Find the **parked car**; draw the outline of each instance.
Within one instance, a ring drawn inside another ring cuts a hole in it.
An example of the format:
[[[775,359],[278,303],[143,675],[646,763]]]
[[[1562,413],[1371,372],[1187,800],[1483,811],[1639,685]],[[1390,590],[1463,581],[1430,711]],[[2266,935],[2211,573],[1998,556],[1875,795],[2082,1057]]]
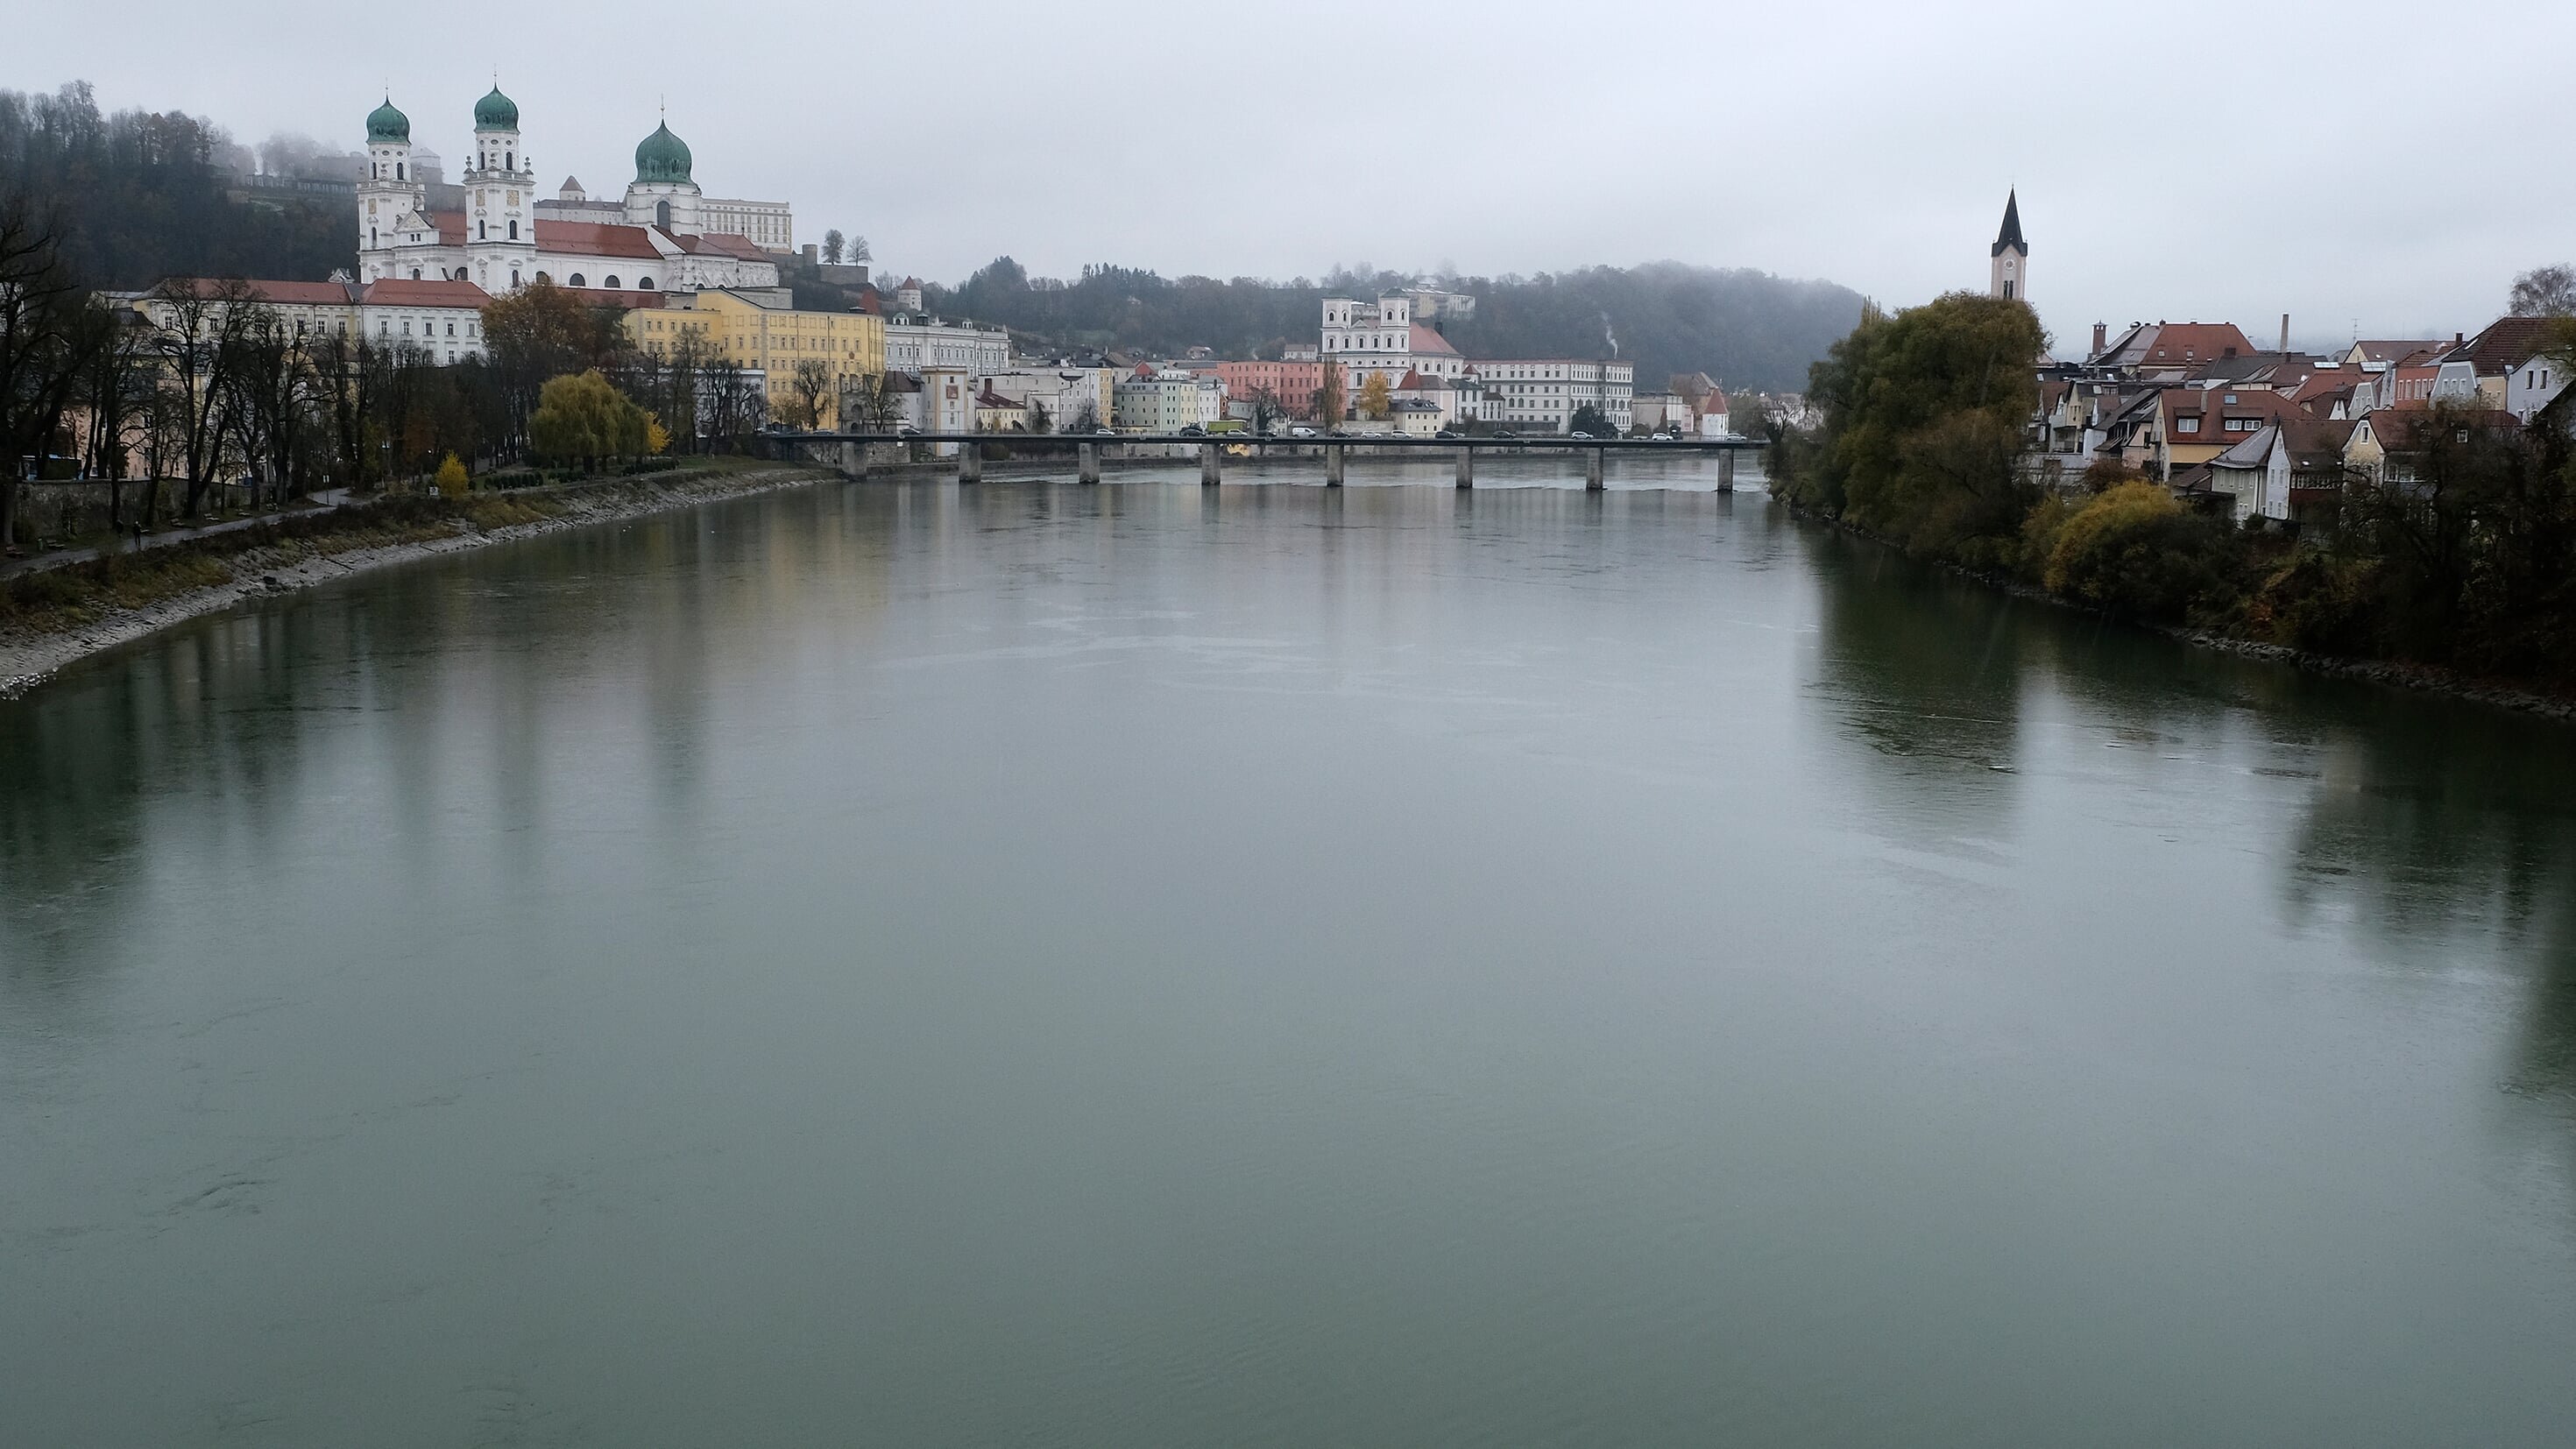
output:
[[[1436,432],[1434,436],[1441,439],[1455,439],[1464,436],[1454,430],[1445,428]]]
[[[1518,440],[1519,436],[1514,430],[1499,430],[1494,436],[1498,439],[1505,440]]]
[[[1113,437],[1117,436],[1115,429],[1103,426],[1095,429],[1092,435],[1103,437]]]
[[[1289,436],[1296,438],[1312,438],[1318,436],[1317,430],[1311,427],[1301,426],[1294,426],[1289,429]]]
[[[1665,442],[1674,441],[1673,435],[1660,431],[1652,434],[1650,440]]]
[[[1204,426],[1195,423],[1186,425],[1177,430],[1180,436],[1195,437],[1206,437],[1206,430]]]
[[[1567,435],[1574,440],[1593,440],[1593,435],[1586,431],[1576,430]]]

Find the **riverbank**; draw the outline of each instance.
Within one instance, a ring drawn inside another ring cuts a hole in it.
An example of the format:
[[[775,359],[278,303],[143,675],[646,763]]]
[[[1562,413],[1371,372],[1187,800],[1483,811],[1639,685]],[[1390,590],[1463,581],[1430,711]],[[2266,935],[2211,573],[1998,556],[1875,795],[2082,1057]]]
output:
[[[117,556],[12,580],[0,605],[0,699],[16,698],[74,662],[203,615],[377,568],[571,528],[620,521],[709,502],[807,485],[839,476],[824,470],[787,466],[728,467],[438,500],[404,496],[322,515],[301,526],[266,528],[133,556]]]
[[[2014,596],[2164,635],[2188,644],[2330,676],[2448,697],[2576,724],[2576,697],[2539,691],[2507,681],[2479,678],[2435,666],[2337,656],[2185,626],[2112,618],[2103,611],[2017,579],[1938,560],[1927,560],[1943,570]],[[1797,518],[1903,554],[1902,547],[1844,521],[1792,503],[1774,492],[1772,499]]]

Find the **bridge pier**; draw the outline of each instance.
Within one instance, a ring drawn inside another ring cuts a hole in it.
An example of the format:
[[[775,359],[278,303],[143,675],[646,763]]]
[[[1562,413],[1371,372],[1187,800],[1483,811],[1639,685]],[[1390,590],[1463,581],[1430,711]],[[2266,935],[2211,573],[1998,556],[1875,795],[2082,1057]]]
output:
[[[1462,446],[1455,450],[1455,484],[1457,488],[1464,489],[1473,488],[1473,447]]]
[[[840,470],[845,476],[855,478],[864,476],[864,449],[862,445],[850,442],[839,444]]]
[[[1200,479],[1203,486],[1215,486],[1221,483],[1221,445],[1210,442],[1201,444],[1199,449]]]
[[[1720,452],[1717,491],[1723,493],[1732,493],[1734,489],[1734,480],[1736,460],[1735,450],[1729,449]]]
[[[1337,488],[1345,485],[1345,448],[1337,444],[1328,444],[1324,450],[1326,487]]]
[[[1078,482],[1087,485],[1097,485],[1100,481],[1100,470],[1098,444],[1088,441],[1078,444]]]
[[[1587,458],[1586,487],[1588,491],[1602,491],[1606,488],[1605,475],[1606,449],[1595,448],[1586,450]]]
[[[978,483],[982,481],[984,461],[980,444],[969,443],[963,446],[958,456],[958,481],[962,483]]]

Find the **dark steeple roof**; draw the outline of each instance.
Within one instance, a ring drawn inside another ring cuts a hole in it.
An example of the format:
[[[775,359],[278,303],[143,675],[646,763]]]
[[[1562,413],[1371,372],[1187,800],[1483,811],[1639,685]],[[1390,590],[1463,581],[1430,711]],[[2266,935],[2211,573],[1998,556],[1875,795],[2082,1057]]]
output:
[[[1999,234],[1990,255],[2000,257],[2008,248],[2027,255],[2028,248],[2022,234],[2017,205],[2017,188],[2008,195],[2007,207]]]

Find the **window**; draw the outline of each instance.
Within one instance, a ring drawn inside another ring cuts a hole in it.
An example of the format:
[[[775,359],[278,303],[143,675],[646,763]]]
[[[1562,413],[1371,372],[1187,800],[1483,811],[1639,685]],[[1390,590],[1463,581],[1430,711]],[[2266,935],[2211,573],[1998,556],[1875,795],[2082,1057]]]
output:
[[[518,223],[515,219],[508,222],[508,238],[514,241],[518,239]]]
[[[568,278],[569,286],[578,288],[586,286],[585,274],[579,273],[572,273]]]
[[[2200,418],[2196,416],[2185,416],[2176,418],[2175,431],[2180,434],[2197,434],[2200,429]]]
[[[620,280],[616,274],[610,274],[604,280],[603,284],[607,289],[614,290],[620,289]]]
[[[654,280],[648,275],[639,278],[637,284],[638,290],[654,290]]]
[[[488,223],[483,221],[477,221],[477,240],[488,240]]]
[[[423,280],[423,272],[421,268],[414,267],[411,274],[412,280]]]

